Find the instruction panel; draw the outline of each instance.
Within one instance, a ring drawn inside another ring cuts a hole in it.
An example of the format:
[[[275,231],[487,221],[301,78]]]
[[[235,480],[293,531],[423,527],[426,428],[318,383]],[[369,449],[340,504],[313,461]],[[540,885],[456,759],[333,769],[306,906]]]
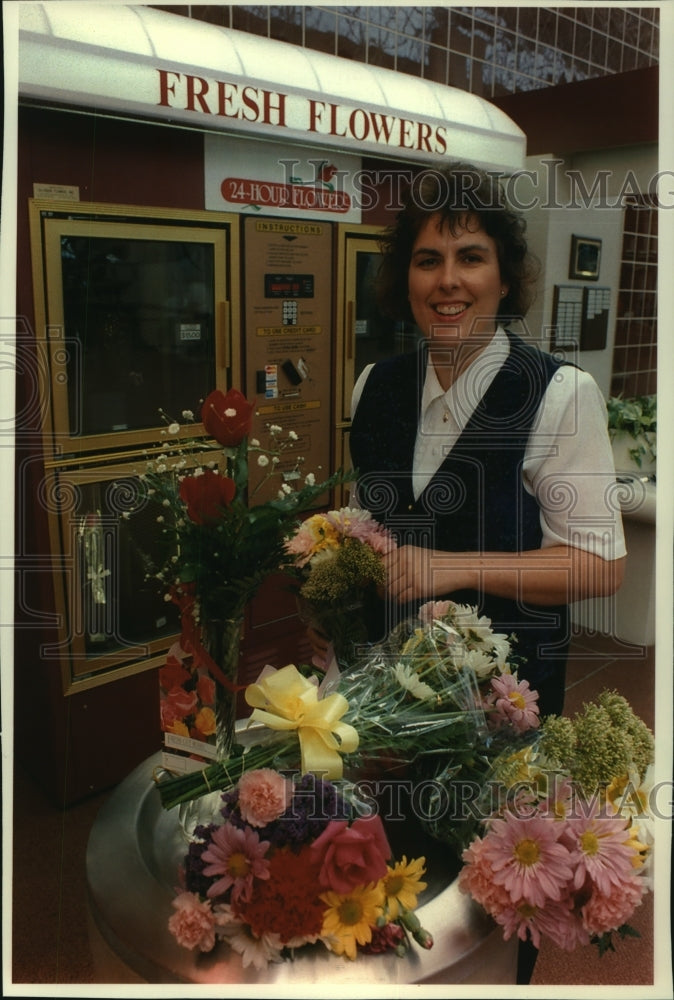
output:
[[[244,266],[247,399],[257,398],[256,415],[251,435],[266,444],[268,439],[267,425],[282,427],[279,439],[287,441],[290,430],[298,436],[292,447],[284,451],[278,468],[282,478],[277,475],[257,493],[260,500],[274,496],[284,479],[293,487],[311,471],[319,482],[330,474],[331,393],[332,227],[330,223],[250,217],[244,221]],[[261,469],[250,463],[251,486],[259,485],[269,469]]]

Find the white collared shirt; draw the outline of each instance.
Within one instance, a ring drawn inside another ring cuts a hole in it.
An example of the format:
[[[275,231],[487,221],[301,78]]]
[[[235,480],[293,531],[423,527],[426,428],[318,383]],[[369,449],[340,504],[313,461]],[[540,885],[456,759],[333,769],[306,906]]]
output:
[[[607,431],[606,404],[593,377],[571,365],[559,368],[549,383],[535,418],[525,452],[522,472],[523,486],[539,503],[543,547],[561,544],[575,546],[609,559],[618,559],[626,553],[622,521],[617,496],[614,462]],[[445,392],[441,386],[429,356],[422,396],[421,413],[414,451],[413,482],[415,497],[419,496],[440,466],[463,431],[474,411],[508,356],[510,347],[506,332],[499,326],[492,340]],[[371,365],[360,374],[353,391],[351,409],[353,416]]]

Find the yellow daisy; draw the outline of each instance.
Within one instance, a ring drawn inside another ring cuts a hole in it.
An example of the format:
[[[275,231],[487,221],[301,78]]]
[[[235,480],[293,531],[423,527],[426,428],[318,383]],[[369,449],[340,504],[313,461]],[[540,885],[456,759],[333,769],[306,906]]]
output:
[[[355,961],[357,945],[368,944],[372,937],[372,929],[381,915],[384,899],[381,883],[356,887],[347,894],[342,895],[332,891],[322,894],[321,898],[329,908],[325,911],[321,936],[329,948],[338,955],[345,954],[349,958]]]
[[[417,902],[417,894],[427,888],[427,883],[421,881],[421,877],[425,872],[425,857],[412,860],[408,863],[406,858],[403,854],[402,860],[395,863],[393,867],[387,866],[387,874],[381,881],[386,901],[385,912],[389,920],[394,920],[398,919],[401,909],[412,910],[416,908]]]

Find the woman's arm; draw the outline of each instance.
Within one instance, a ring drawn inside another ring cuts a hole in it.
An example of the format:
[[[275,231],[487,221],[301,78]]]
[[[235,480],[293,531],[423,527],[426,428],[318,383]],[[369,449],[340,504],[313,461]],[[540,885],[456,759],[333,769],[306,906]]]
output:
[[[432,550],[406,545],[386,556],[387,593],[400,603],[443,596],[462,589],[473,589],[497,596],[521,601],[525,605],[548,605],[563,604],[594,597],[610,596],[620,587],[623,578],[625,558],[606,560],[582,549],[560,545],[518,553],[504,552],[451,552]]]

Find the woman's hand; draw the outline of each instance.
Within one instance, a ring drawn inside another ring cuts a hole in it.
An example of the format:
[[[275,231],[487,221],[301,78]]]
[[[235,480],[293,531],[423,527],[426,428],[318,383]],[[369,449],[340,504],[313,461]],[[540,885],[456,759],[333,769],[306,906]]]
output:
[[[606,561],[598,556],[580,549],[561,545],[519,553],[501,552],[445,552],[408,545],[402,546],[385,557],[387,573],[387,594],[399,603],[447,595],[461,589],[471,589],[523,602],[528,605],[553,605],[614,594],[622,582],[625,560]]]
[[[386,589],[389,596],[400,603],[429,598],[475,585],[475,581],[468,571],[475,560],[464,554],[440,552],[412,545],[403,545],[387,555],[384,560],[387,573]]]

